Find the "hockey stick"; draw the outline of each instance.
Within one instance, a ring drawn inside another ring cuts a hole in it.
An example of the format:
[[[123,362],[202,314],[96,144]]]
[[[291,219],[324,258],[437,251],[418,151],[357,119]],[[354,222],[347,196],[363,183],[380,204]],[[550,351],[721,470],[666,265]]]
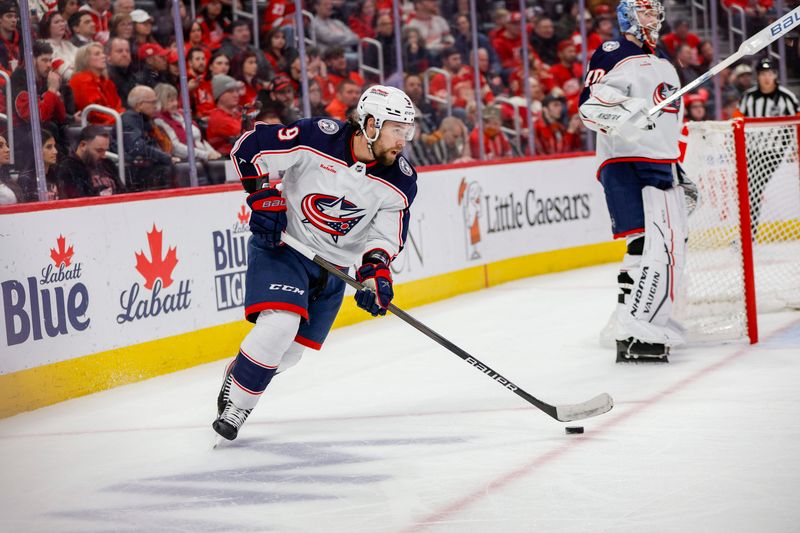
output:
[[[648,115],[652,116],[677,99],[706,81],[745,56],[755,54],[779,38],[785,35],[800,24],[800,5],[742,43],[736,52],[678,91],[648,111]]]
[[[388,309],[399,318],[453,353],[492,379],[550,416],[555,419],[564,422],[584,419],[599,415],[609,411],[613,406],[613,399],[606,393],[601,394],[583,403],[575,404],[554,406],[540,400],[523,390],[506,378],[445,338],[391,303]],[[283,242],[304,256],[357,290],[365,289],[363,285],[328,261],[322,258],[309,248],[285,232],[282,238]]]

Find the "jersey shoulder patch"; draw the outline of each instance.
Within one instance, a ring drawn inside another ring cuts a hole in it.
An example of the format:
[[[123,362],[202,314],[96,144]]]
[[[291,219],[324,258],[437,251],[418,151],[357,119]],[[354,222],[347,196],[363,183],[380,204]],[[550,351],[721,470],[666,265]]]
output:
[[[649,55],[644,50],[626,39],[618,39],[604,42],[599,49],[595,51],[590,61],[590,69],[603,69],[604,72],[609,72],[618,64],[627,59],[634,56],[644,56]]]
[[[616,41],[608,41],[604,43],[603,42],[602,49],[604,52],[612,52],[620,47],[620,43]]]
[[[336,121],[325,118],[321,118],[317,123],[317,125],[322,132],[327,134],[332,135],[339,131],[340,127]]]
[[[409,163],[403,156],[398,156],[398,164],[399,168],[403,174],[410,177],[414,172]]]

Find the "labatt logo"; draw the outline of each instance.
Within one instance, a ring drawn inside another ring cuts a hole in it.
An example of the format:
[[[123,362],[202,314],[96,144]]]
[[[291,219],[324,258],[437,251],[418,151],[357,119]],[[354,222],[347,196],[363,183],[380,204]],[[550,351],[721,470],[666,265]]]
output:
[[[122,292],[120,296],[120,304],[123,312],[117,315],[117,322],[121,324],[159,315],[187,309],[191,303],[190,280],[182,280],[177,283],[177,291],[166,292],[174,283],[172,275],[178,263],[176,247],[170,247],[164,256],[163,251],[163,233],[153,224],[152,230],[147,235],[150,258],[142,251],[135,253],[136,263],[135,269],[145,280],[143,288],[150,292],[142,294],[142,285],[137,282],[132,285],[130,289]]]
[[[243,204],[236,216],[236,221],[232,227],[223,231],[213,231],[212,236],[215,276],[215,289],[217,310],[221,311],[244,305],[246,271],[248,262],[247,253],[247,241],[249,234],[249,224],[250,213]]]
[[[46,336],[51,338],[72,332],[83,331],[90,325],[90,319],[86,315],[89,304],[89,294],[86,286],[79,281],[82,275],[82,264],[74,260],[75,250],[71,243],[68,247],[66,239],[62,234],[56,240],[56,247],[50,249],[50,257],[52,261],[42,268],[40,277],[27,277],[24,283],[16,280],[8,280],[0,284],[0,289],[2,293],[7,345],[11,346],[24,343],[29,339],[40,340]]]

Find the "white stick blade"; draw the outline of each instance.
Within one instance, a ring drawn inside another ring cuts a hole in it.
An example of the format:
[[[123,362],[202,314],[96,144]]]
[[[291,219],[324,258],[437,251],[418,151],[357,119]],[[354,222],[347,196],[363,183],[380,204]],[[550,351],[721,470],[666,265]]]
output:
[[[611,410],[614,404],[612,397],[608,393],[603,393],[585,402],[578,404],[556,406],[557,418],[559,421],[566,422],[585,419],[603,414]]]

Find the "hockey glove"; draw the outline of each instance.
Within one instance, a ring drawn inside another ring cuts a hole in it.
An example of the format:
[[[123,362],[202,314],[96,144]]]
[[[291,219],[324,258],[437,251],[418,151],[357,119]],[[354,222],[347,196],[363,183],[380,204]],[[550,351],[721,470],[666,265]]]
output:
[[[366,287],[356,292],[355,296],[355,300],[358,306],[374,316],[385,315],[388,307],[393,297],[393,293],[391,272],[389,268],[386,264],[382,263],[364,263],[356,272],[356,279]]]
[[[675,163],[675,166],[678,185],[682,187],[684,193],[688,216],[691,215],[695,210],[697,206],[699,198],[699,192],[696,184],[690,180],[680,164]]]
[[[281,244],[281,233],[287,228],[286,202],[279,191],[273,188],[263,188],[253,193],[247,197],[247,202],[252,211],[249,224],[251,231],[255,234],[263,237],[266,247],[273,248]]]

